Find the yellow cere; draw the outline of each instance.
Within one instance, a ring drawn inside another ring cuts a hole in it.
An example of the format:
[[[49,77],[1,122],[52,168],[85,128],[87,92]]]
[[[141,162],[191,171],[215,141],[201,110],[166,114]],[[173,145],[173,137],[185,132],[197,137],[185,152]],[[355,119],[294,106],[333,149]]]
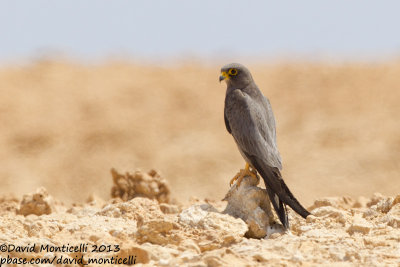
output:
[[[221,76],[225,77],[225,79],[229,79],[229,76],[227,72],[223,71],[221,72]]]

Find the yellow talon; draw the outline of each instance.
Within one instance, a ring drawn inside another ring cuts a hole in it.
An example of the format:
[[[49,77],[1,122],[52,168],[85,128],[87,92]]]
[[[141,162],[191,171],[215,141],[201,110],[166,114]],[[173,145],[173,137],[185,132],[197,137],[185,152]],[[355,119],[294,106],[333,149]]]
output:
[[[230,186],[232,186],[235,181],[237,181],[236,184],[237,187],[236,188],[238,189],[244,177],[249,175],[257,179],[258,179],[257,175],[255,170],[250,170],[250,166],[246,161],[245,169],[242,169],[232,178],[230,182]]]
[[[240,170],[230,181],[229,185],[232,186],[236,180],[238,180],[242,170]]]

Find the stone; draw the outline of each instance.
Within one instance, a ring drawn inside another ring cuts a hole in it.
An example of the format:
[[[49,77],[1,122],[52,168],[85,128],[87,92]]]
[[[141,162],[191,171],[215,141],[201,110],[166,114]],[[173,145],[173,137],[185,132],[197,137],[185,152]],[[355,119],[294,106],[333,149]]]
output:
[[[353,234],[357,232],[360,233],[364,234],[368,234],[370,231],[372,227],[372,224],[368,222],[364,219],[359,214],[353,218],[353,221],[351,225],[347,230],[348,233],[352,235]]]
[[[202,204],[198,205],[194,205],[182,211],[178,216],[178,222],[185,225],[196,228],[205,229],[213,229],[227,232],[232,233],[236,233],[241,236],[243,236],[247,230],[246,224],[241,220],[233,217],[229,215],[218,212],[214,207],[209,204]]]
[[[253,238],[263,238],[274,229],[277,231],[284,231],[284,227],[278,227],[273,213],[267,191],[256,186],[260,180],[251,176],[245,176],[242,180],[240,186],[234,185],[230,189],[223,200],[228,202],[227,206],[223,212],[237,218],[241,218],[248,226],[248,230],[246,233],[246,237]],[[274,225],[274,227],[270,226]]]
[[[316,217],[322,217],[326,219],[328,218],[329,219],[342,224],[345,224],[349,215],[344,211],[331,206],[323,206],[313,210],[313,215]],[[312,217],[309,219],[312,220]]]
[[[22,200],[20,204],[20,208],[17,210],[17,214],[20,214],[26,216],[32,214],[40,216],[41,215],[47,214],[51,214],[54,210],[54,205],[52,196],[49,195],[47,191],[44,187],[42,187],[37,189],[36,193],[24,195]]]
[[[143,197],[151,199],[156,199],[160,203],[168,203],[170,200],[170,191],[169,186],[165,178],[161,177],[161,176],[158,172],[154,170],[150,170],[148,173],[144,173],[138,170],[133,173],[126,172],[125,174],[118,173],[115,169],[111,169],[111,173],[113,178],[113,182],[114,184],[111,191],[111,196],[114,198],[120,198],[125,201],[127,201],[136,197]]]

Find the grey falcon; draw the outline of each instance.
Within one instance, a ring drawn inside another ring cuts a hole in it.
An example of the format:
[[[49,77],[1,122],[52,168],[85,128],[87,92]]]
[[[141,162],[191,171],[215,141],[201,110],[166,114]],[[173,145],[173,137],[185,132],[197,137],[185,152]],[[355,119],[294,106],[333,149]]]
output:
[[[263,179],[271,202],[281,222],[286,229],[290,227],[286,208],[286,204],[305,219],[310,214],[298,201],[293,195],[285,183],[280,172],[282,169],[281,157],[277,147],[276,136],[276,126],[272,108],[268,99],[264,96],[255,83],[249,70],[241,64],[235,63],[231,63],[221,68],[221,72],[220,81],[226,81],[227,87],[225,99],[224,118],[227,131],[232,135],[242,156],[246,162],[246,166],[231,180],[230,184],[237,180],[237,188],[242,180],[247,174],[257,178],[257,171]]]

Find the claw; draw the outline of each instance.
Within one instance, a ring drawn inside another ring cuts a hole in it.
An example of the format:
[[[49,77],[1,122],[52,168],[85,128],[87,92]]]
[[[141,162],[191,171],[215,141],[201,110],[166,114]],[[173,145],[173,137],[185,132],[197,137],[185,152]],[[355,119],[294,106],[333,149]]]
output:
[[[231,187],[236,180],[236,188],[238,189],[244,177],[249,175],[257,179],[258,181],[258,178],[255,170],[250,170],[250,166],[246,161],[245,169],[241,169],[230,181],[230,185]]]
[[[238,173],[231,179],[229,183],[230,187],[233,185],[236,180],[238,180],[243,170],[242,168],[239,172],[240,173]]]

